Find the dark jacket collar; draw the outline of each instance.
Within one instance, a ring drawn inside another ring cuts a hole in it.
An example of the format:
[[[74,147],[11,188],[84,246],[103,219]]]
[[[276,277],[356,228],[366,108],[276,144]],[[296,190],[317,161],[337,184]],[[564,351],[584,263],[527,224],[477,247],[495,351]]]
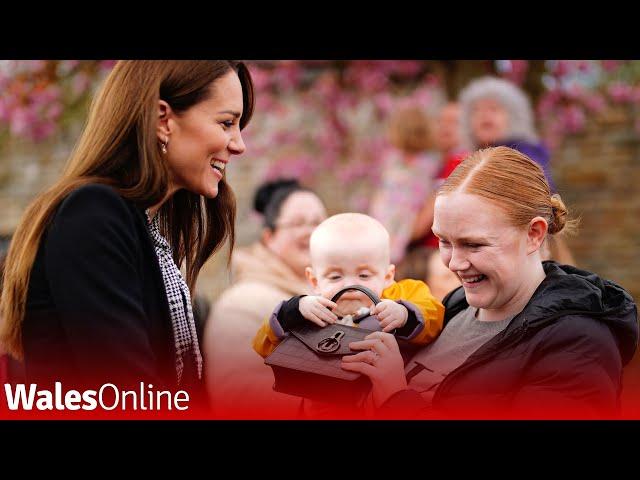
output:
[[[520,314],[515,317],[507,329],[514,330],[523,326],[534,329],[555,321],[562,316],[570,314],[586,315],[607,323],[617,340],[623,363],[627,363],[633,355],[638,344],[638,325],[636,304],[630,294],[620,286],[593,273],[579,269],[569,265],[561,265],[552,261],[544,261],[543,266],[546,276],[534,293],[531,299]],[[449,293],[443,301],[445,308],[445,324],[458,313],[468,307],[463,287],[459,288]]]

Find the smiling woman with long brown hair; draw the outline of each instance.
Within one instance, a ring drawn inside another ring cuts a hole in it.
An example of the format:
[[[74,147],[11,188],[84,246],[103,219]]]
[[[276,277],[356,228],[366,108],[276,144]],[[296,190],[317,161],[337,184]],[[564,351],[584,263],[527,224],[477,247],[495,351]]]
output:
[[[249,122],[254,104],[252,80],[244,63],[228,61],[118,61],[93,102],[85,128],[60,179],[28,207],[16,231],[8,253],[1,305],[1,340],[7,350],[25,362],[28,381],[49,381],[65,379],[80,384],[150,382],[157,386],[188,388],[201,385],[202,361],[191,308],[191,297],[200,268],[226,241],[234,242],[235,199],[223,175],[228,161],[245,150],[240,131]],[[179,269],[185,264],[186,282]]]

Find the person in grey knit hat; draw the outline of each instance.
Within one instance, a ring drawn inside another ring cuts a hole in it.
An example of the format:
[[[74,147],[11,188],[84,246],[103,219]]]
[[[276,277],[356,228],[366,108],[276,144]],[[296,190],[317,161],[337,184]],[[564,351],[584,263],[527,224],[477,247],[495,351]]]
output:
[[[530,100],[524,91],[510,81],[490,76],[484,76],[472,81],[460,92],[459,99],[461,110],[461,133],[463,145],[470,151],[491,146],[507,146],[523,153],[535,161],[542,167],[546,177],[555,192],[555,186],[553,182],[549,165],[550,157],[549,150],[540,140],[535,127],[533,111]]]

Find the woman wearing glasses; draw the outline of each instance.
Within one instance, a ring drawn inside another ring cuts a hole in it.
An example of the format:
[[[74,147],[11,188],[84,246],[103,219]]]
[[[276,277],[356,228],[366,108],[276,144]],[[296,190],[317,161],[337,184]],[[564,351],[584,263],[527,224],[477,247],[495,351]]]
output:
[[[279,412],[288,417],[295,415],[300,399],[272,391],[273,376],[270,369],[252,349],[251,342],[263,320],[269,316],[278,303],[293,296],[311,293],[304,275],[304,268],[309,265],[309,238],[314,228],[326,218],[325,207],[316,194],[292,180],[277,180],[260,186],[254,198],[254,209],[263,216],[263,227],[260,240],[248,247],[235,249],[232,259],[232,286],[221,294],[205,327],[204,344],[207,384],[214,416],[222,418],[261,416],[259,408],[269,405],[269,412]]]

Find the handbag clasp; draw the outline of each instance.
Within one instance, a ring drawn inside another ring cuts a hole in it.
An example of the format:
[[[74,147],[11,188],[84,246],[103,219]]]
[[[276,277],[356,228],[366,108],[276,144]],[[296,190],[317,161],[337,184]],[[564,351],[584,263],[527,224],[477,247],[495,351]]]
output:
[[[325,338],[318,343],[317,347],[319,351],[326,353],[332,353],[340,348],[340,341],[344,336],[346,332],[340,330],[330,337]]]

